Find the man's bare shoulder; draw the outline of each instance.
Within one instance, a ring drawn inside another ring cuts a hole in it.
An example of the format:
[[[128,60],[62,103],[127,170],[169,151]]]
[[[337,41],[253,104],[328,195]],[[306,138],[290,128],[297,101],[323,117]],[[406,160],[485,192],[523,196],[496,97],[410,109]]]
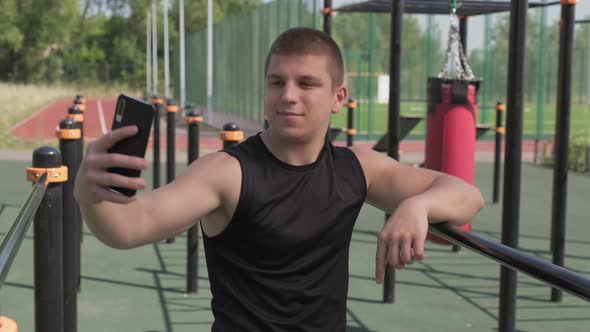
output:
[[[223,181],[221,182],[230,181],[241,176],[241,168],[237,159],[225,152],[214,152],[201,157],[189,165],[186,171],[186,176],[191,177],[196,176],[200,178],[202,177],[206,180]]]
[[[359,161],[367,179],[368,183],[371,183],[373,179],[383,179],[383,176],[391,176],[405,167],[398,167],[401,165],[395,159],[391,158],[385,154],[375,151],[368,147],[364,146],[353,146],[349,148],[355,155]]]
[[[371,164],[377,162],[389,162],[393,160],[386,155],[382,153],[377,152],[366,146],[355,145],[347,148],[354,153],[364,167],[364,164]]]

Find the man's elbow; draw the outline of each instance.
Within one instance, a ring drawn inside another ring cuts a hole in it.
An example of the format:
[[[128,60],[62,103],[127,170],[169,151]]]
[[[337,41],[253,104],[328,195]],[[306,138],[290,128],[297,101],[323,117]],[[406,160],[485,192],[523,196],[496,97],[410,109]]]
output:
[[[461,212],[459,216],[458,214],[451,224],[458,226],[462,226],[466,224],[471,221],[473,217],[481,211],[485,205],[484,199],[479,189],[473,186],[471,186],[469,193],[464,197]]]
[[[470,199],[466,202],[469,202],[467,207],[468,207],[467,215],[465,219],[461,221],[459,225],[462,225],[467,223],[481,211],[485,205],[485,201],[479,189],[473,186],[472,185],[473,192],[469,195]]]
[[[138,244],[136,243],[131,239],[121,236],[102,237],[97,235],[97,238],[106,245],[112,248],[121,250],[125,250],[132,249],[138,247]]]
[[[139,245],[132,235],[120,230],[116,230],[98,226],[94,223],[89,221],[89,219],[86,219],[86,223],[89,229],[98,240],[107,246],[116,249],[123,249],[121,250],[131,249],[139,246]]]
[[[474,197],[474,209],[475,207],[474,215],[478,213],[482,210],[485,205],[485,201],[481,192],[478,188],[474,187],[476,194],[472,197]]]

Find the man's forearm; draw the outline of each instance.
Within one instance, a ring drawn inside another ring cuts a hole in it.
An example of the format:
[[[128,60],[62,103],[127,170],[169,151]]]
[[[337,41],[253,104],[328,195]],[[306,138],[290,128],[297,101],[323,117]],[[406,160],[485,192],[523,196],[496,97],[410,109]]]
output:
[[[447,221],[457,225],[460,225],[470,220],[484,205],[484,200],[479,190],[473,186],[457,178],[446,175],[442,175],[437,178],[427,190],[420,194],[411,198],[419,200],[424,205],[428,212],[428,218],[430,222],[438,222]]]

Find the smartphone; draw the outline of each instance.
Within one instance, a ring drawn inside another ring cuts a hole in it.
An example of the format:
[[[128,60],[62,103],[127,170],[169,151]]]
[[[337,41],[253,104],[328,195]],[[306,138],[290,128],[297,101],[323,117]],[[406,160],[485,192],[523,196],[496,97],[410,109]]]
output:
[[[112,126],[112,130],[129,125],[136,125],[138,128],[138,133],[132,136],[118,142],[107,151],[110,153],[117,153],[144,158],[155,112],[153,105],[144,101],[121,94],[117,100]],[[129,177],[139,177],[141,173],[140,170],[121,168],[109,168],[107,171]],[[127,196],[132,196],[136,194],[136,190],[127,188],[111,187],[114,190]]]

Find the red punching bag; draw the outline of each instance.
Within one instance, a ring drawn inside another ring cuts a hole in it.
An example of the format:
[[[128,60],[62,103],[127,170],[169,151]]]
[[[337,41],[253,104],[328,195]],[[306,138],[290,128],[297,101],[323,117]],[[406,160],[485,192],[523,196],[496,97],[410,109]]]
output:
[[[477,109],[476,98],[479,82],[474,80],[430,78],[428,82],[428,110],[426,135],[425,168],[436,170],[458,177],[473,185],[475,173],[475,150]],[[427,238],[432,241],[441,244],[452,244],[439,237],[429,234]],[[465,230],[471,230],[471,221],[460,227]]]

